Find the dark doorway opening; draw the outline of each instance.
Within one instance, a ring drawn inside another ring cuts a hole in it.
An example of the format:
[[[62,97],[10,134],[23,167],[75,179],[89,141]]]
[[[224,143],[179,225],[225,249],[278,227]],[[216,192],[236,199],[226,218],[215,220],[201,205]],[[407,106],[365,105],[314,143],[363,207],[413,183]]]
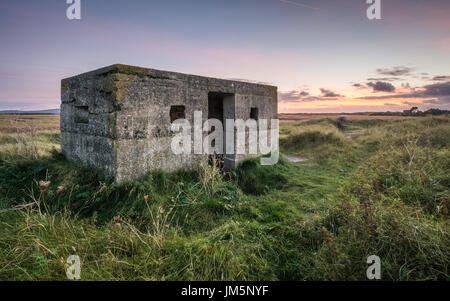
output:
[[[217,119],[222,122],[223,138],[223,145],[222,154],[218,154],[210,155],[209,160],[211,164],[215,163],[215,164],[227,169],[235,167],[236,163],[235,156],[235,138],[233,138],[229,145],[227,145],[227,136],[230,135],[234,136],[234,126],[232,130],[233,133],[227,133],[227,123],[230,120],[235,120],[235,97],[234,93],[208,92],[208,119]],[[211,147],[215,146],[216,141],[211,141]],[[211,131],[215,130],[213,127]]]
[[[226,97],[226,94],[218,92],[209,92],[208,95],[208,119],[219,119],[222,123],[222,130],[224,130],[224,121],[225,123],[224,116],[224,97]],[[209,156],[209,164],[215,164],[222,168],[223,168],[224,154],[214,154]],[[211,141],[211,146],[215,148],[216,140]],[[213,126],[208,134],[216,130]],[[224,139],[223,144],[223,148],[225,151],[225,136]]]
[[[214,92],[210,92],[208,95],[208,119],[217,119],[221,121],[223,124],[223,103],[224,95],[221,93]]]

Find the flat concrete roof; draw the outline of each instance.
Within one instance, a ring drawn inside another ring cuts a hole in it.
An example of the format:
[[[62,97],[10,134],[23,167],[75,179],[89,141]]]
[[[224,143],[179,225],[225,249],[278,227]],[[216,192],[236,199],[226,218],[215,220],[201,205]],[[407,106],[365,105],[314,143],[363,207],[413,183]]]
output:
[[[117,73],[153,77],[162,79],[175,80],[182,80],[188,78],[197,78],[201,80],[225,81],[229,83],[234,83],[242,85],[252,85],[257,86],[268,87],[277,89],[277,87],[272,85],[263,84],[246,81],[241,81],[224,79],[194,75],[183,73],[153,69],[135,66],[119,64],[112,65],[87,72],[63,79],[62,81],[73,79],[79,77],[87,77],[101,75],[105,75],[111,73]]]

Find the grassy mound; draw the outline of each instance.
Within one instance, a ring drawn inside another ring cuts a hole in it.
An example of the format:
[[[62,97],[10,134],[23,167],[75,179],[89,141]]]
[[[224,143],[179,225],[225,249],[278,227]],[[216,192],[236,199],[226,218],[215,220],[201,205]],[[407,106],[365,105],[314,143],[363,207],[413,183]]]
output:
[[[257,159],[244,161],[236,172],[236,184],[246,193],[254,195],[259,195],[264,194],[274,189],[280,189],[288,182],[283,172],[286,168],[287,163],[282,157],[276,166],[261,166]]]
[[[331,164],[336,166],[340,165],[344,162],[350,164],[356,160],[357,150],[358,146],[344,133],[338,130],[331,120],[319,121],[314,120],[310,122],[294,125],[287,125],[281,130],[280,139],[280,146],[286,153],[310,159],[320,164]]]

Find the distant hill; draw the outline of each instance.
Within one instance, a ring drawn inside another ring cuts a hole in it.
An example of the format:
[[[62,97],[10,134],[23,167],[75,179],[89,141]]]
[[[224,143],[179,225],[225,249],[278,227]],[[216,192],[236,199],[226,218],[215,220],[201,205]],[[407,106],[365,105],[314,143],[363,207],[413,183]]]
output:
[[[59,108],[57,109],[39,110],[32,110],[28,111],[18,110],[6,110],[0,111],[0,114],[60,114],[60,110]]]

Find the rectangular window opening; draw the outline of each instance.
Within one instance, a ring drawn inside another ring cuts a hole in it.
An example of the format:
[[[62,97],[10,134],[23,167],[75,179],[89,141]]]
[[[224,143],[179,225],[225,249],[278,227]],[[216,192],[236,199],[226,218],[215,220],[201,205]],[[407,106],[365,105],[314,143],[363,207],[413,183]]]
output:
[[[176,106],[171,106],[170,111],[170,121],[172,124],[175,120],[180,119],[184,119],[186,118],[185,111],[185,106],[179,105],[174,105]]]
[[[250,119],[254,119],[254,120],[258,121],[258,108],[254,107],[252,109],[251,107],[250,114]]]
[[[89,122],[89,107],[87,106],[75,106],[75,123],[88,124]]]

